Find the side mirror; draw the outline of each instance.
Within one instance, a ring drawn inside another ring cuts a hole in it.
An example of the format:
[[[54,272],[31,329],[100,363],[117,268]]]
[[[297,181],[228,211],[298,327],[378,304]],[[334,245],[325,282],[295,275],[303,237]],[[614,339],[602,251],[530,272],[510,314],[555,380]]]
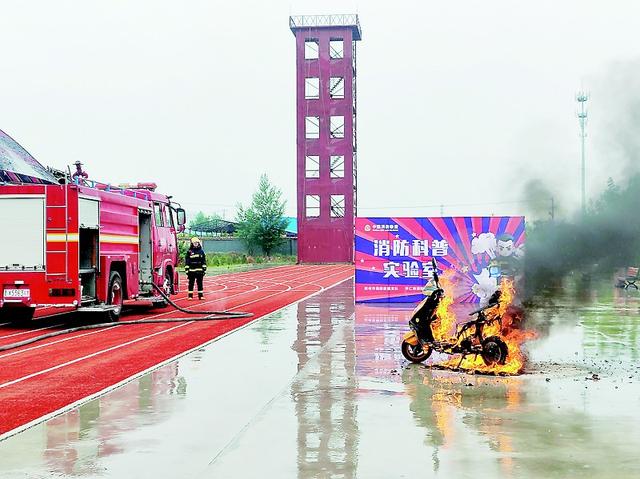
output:
[[[179,209],[176,209],[177,223],[180,227],[186,224],[186,213],[184,209],[182,208],[178,208]]]
[[[185,225],[183,223],[182,225],[178,225],[178,229],[176,230],[180,233],[183,233],[186,229]]]

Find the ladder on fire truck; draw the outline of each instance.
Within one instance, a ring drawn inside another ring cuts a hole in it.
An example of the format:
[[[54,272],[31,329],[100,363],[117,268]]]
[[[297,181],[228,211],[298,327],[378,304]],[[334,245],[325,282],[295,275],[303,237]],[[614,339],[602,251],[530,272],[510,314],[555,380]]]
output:
[[[66,282],[70,281],[68,268],[69,252],[69,242],[70,238],[69,231],[68,196],[68,187],[66,184],[58,186],[51,185],[46,187],[45,200],[45,218],[46,224],[45,228],[46,260],[46,276],[47,280],[64,278]],[[48,248],[50,244],[55,245],[53,250]],[[60,262],[64,265],[61,269]]]

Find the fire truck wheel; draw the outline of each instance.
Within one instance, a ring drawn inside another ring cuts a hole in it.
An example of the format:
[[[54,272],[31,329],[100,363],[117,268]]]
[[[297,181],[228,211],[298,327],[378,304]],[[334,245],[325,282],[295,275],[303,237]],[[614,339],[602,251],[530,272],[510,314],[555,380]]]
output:
[[[116,306],[116,307],[107,311],[107,321],[114,322],[118,321],[122,310],[123,300],[124,299],[122,281],[120,274],[116,271],[112,271],[110,276],[107,300],[107,304]]]
[[[172,294],[174,294],[173,287],[173,279],[172,275],[170,271],[165,272],[165,277],[162,288],[164,293],[168,296]]]

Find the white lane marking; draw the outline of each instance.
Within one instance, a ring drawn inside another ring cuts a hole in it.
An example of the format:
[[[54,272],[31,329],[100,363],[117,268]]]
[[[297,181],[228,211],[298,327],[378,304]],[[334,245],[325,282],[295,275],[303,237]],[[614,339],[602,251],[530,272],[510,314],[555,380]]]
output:
[[[59,323],[61,324],[53,325],[36,329],[31,329],[25,330],[2,336],[0,336],[0,339],[8,338],[17,336],[30,333],[44,330],[48,329],[52,329],[63,325],[63,323]]]
[[[66,337],[46,343],[44,343],[34,346],[27,347],[23,349],[19,349],[0,355],[0,360],[11,356],[16,355],[35,350],[47,347],[76,339],[85,337],[91,335],[97,334],[106,331],[103,329],[97,329],[95,330]],[[107,329],[112,329],[110,328],[104,328]]]
[[[60,339],[55,340],[45,343],[20,349],[0,355],[0,359],[27,352],[51,346],[68,341],[88,336],[105,332],[113,328],[108,327],[103,329],[97,329],[86,333],[82,333]],[[170,310],[172,311],[142,318],[147,319],[156,318],[159,316],[175,312],[175,310]],[[247,292],[246,290],[233,295],[227,296],[224,299],[237,297]],[[250,292],[254,292],[258,290],[258,288],[255,289]],[[188,320],[188,316],[184,318]],[[192,323],[193,321],[188,322]]]
[[[108,352],[119,349],[121,348],[141,341],[179,328],[190,323],[182,323],[171,328],[148,335],[123,343],[113,346],[109,348],[92,353],[66,362],[16,379],[2,384],[0,384],[0,389],[7,387],[26,380],[61,368],[99,355]]]
[[[10,352],[0,355],[0,359],[27,352],[55,345],[64,342],[87,336],[101,333],[109,330],[112,328],[106,328],[75,335],[34,346],[29,347]],[[226,297],[199,304],[205,304],[222,300],[233,298],[249,292],[254,292],[259,291],[259,287],[256,286],[253,290],[240,292]],[[262,297],[254,301],[248,302],[232,308],[230,310],[236,309],[255,302],[289,291],[286,289],[276,292],[275,294]],[[146,319],[156,318],[166,314],[174,313],[174,310],[143,318]],[[189,320],[188,324],[192,324],[194,322]],[[318,286],[312,283],[307,284]],[[334,276],[336,274],[328,276]]]
[[[626,346],[626,343],[616,340],[615,337],[606,334],[599,331],[591,331],[604,337],[609,340],[608,342],[613,344],[617,344],[621,345]]]
[[[269,274],[274,273],[280,273],[284,270],[296,270],[300,268],[300,265],[293,264],[291,265],[283,265],[275,267],[269,268],[264,268],[247,271],[239,272],[231,272],[213,276],[208,276],[206,277],[216,278],[225,277],[230,275],[237,276],[249,276],[254,274],[259,275]],[[310,265],[309,267],[314,267],[314,265]]]
[[[19,354],[55,345],[60,343],[87,336],[104,332],[113,328],[106,328],[102,329],[98,329],[86,333],[82,333],[60,339],[55,340],[45,343],[20,349],[0,355],[0,359]],[[238,293],[238,294],[227,296],[227,298],[232,298],[240,295],[243,293]],[[157,315],[149,317],[145,317],[144,319],[148,319],[159,316]],[[169,312],[176,312],[173,310]]]
[[[87,359],[89,359],[103,353],[112,351],[131,344],[162,334],[193,323],[193,321],[189,321],[173,327],[123,343],[111,347],[82,357],[74,359],[46,369],[38,371],[2,384],[0,384],[0,389],[4,388],[9,386],[58,369],[78,362]],[[263,298],[251,301],[237,306],[231,309],[236,309],[265,299],[282,293],[283,292],[278,292]],[[330,275],[324,277],[328,278],[343,273],[342,270]],[[320,291],[325,290],[322,286],[310,282],[307,284],[312,284],[320,287]]]
[[[265,297],[260,298],[259,300],[267,299],[273,296],[287,292],[291,290],[291,286],[287,285],[283,283],[273,283],[275,284],[279,284],[285,287],[285,289],[277,291],[274,295],[269,295]],[[219,298],[199,303],[201,305],[207,305],[218,302],[227,300],[229,296]],[[252,293],[257,291],[261,291],[259,285],[254,285],[254,289],[245,291],[237,294],[236,296],[247,293]],[[169,311],[162,313],[146,318],[145,319],[160,317],[166,315],[175,313],[173,311]],[[252,301],[227,309],[230,311],[246,305],[257,301]],[[296,278],[299,277],[308,276],[307,272],[304,275],[296,276]],[[193,309],[191,310],[197,313],[197,310]],[[321,271],[324,275],[325,270]],[[311,283],[305,283],[308,284],[313,284]]]
[[[276,267],[274,268],[269,268],[247,272],[231,273],[226,273],[214,276],[205,276],[204,281],[216,283],[217,282],[227,280],[230,275],[231,277],[231,281],[237,281],[250,280],[253,278],[264,278],[277,277],[281,276],[285,267]],[[296,272],[300,270],[300,265],[291,265],[286,267],[286,271]]]
[[[325,289],[329,289],[345,282],[353,278],[353,275],[326,287],[324,287],[319,291],[315,292],[286,305],[266,315],[257,318],[239,327],[227,332],[189,350],[178,354],[175,356],[126,378],[121,381],[93,394],[80,399],[57,410],[42,416],[14,429],[0,435],[0,442],[39,424],[76,408],[85,403],[109,393],[136,379],[179,359],[180,358],[220,340],[231,334],[249,327],[254,323],[261,320],[286,308],[295,305],[323,292]]]
[[[300,274],[295,275],[294,281],[300,278],[307,277],[311,275],[315,276],[317,274],[324,274],[329,269],[335,269],[334,265],[326,267],[324,267],[321,271],[317,271],[317,273],[309,273],[308,271],[300,272]],[[217,298],[199,303],[199,305],[209,305],[221,301],[226,300],[232,296],[226,296],[221,298]],[[150,316],[144,318],[149,319],[156,318],[171,314],[175,314],[175,310],[172,310],[157,314]],[[257,285],[253,285],[253,289],[242,292],[233,296],[238,296],[241,294],[253,292],[260,290],[260,286],[256,284]],[[292,289],[283,283],[274,283],[289,288],[280,292],[285,292]],[[190,310],[197,312],[194,308]],[[180,303],[182,307],[185,303]],[[249,283],[244,285],[249,286]],[[309,283],[302,283],[305,284],[311,284]]]
[[[295,290],[290,287],[285,291],[281,291],[268,296],[250,301],[246,303],[229,308],[229,311],[243,307],[250,304],[264,300],[271,297],[276,296],[285,292],[291,292]],[[311,282],[307,282],[306,285],[310,285],[315,286],[319,288],[317,292],[323,291],[325,289],[322,285],[315,283]],[[343,273],[345,271],[341,270],[332,274],[326,275],[322,278],[329,278],[333,276],[336,276]]]
[[[256,278],[254,282],[266,282],[272,277],[276,277],[283,272],[283,269],[291,270],[301,275],[296,275],[294,280],[300,277],[308,276],[308,272],[302,273],[299,265],[285,265],[285,266],[252,271],[242,273],[255,273]],[[243,291],[199,304],[202,305],[213,303],[218,300],[233,298],[248,292],[254,292],[260,289],[258,284],[251,285],[245,281],[236,280],[232,280],[225,283],[220,283],[214,282],[213,285],[223,285],[222,289],[207,292],[208,295],[220,293],[227,290],[234,290],[234,287],[229,288],[229,283],[237,283],[238,287],[247,286],[254,286],[249,290]],[[25,352],[70,340],[105,331],[103,330],[99,330],[88,333],[85,333],[60,340],[51,341],[51,342],[10,353],[4,355],[0,355],[0,359],[22,352]],[[0,336],[0,339],[49,329],[53,329],[60,325],[55,325],[32,330],[27,330],[10,335]],[[144,317],[144,319],[152,319],[174,313],[174,309],[166,312]],[[173,300],[176,301],[186,300],[187,295],[186,291],[177,295]],[[216,279],[222,276],[232,275],[236,276],[236,273],[225,273],[225,274],[206,278]],[[319,269],[318,267],[310,266],[315,272]],[[0,326],[10,324],[10,322],[5,323],[0,323]],[[48,315],[44,317],[52,317],[55,315]],[[273,282],[271,283],[283,285],[284,284]],[[329,267],[323,266],[324,270]],[[285,289],[283,292],[289,290]]]
[[[218,277],[232,275],[235,277],[241,273],[224,273],[226,274],[210,277],[205,277],[205,282],[207,282],[207,278],[211,278],[210,283],[217,284],[225,284],[225,288],[222,290],[226,289],[228,284],[233,283],[237,283],[240,285],[250,285],[245,281],[232,279],[224,283],[218,283]],[[282,272],[280,266],[275,268],[268,268],[265,270],[258,270],[250,273],[256,273],[257,279],[263,278],[267,279],[274,276],[277,277],[274,270],[278,270],[278,274]],[[186,291],[182,291],[172,300],[176,301],[184,299],[188,296]],[[297,265],[293,265],[285,267],[296,272],[301,268]],[[212,292],[215,293],[219,292],[221,290],[217,290]]]
[[[104,332],[112,328],[106,328],[104,329],[100,329],[86,333],[79,334],[65,338],[18,350],[1,355],[0,354],[0,359],[14,355],[54,345],[71,340],[87,336]],[[228,295],[218,299],[199,303],[201,305],[218,301],[225,300],[237,297],[250,292],[255,292],[260,290],[259,286],[257,284],[250,290],[241,291],[232,295]],[[174,309],[166,312],[144,317],[144,319],[150,319],[159,317],[168,314],[176,313]],[[283,290],[278,292],[283,292],[287,290]],[[192,310],[196,312],[198,310]],[[186,320],[189,317],[185,317]]]
[[[77,338],[81,338],[89,335],[101,333],[110,328],[106,328],[103,330],[98,330],[87,333],[80,334],[66,338],[23,349],[2,355],[0,355],[0,359],[17,354],[53,345],[73,339]],[[259,285],[253,285],[252,289],[238,292],[232,295],[227,295],[222,298],[218,298],[217,300],[228,299],[234,298],[243,294],[250,292],[254,292],[260,289]],[[150,316],[145,316],[145,319],[150,319],[159,317],[168,314],[175,313],[174,309],[166,312]],[[48,326],[50,327],[45,327],[34,330],[30,330],[15,334],[22,334],[30,332],[49,329],[53,329],[56,326]],[[214,293],[218,293],[227,289],[229,285],[224,285],[223,289],[214,291]],[[216,301],[214,300],[202,303],[198,303],[202,305]],[[186,293],[184,297],[186,299]]]

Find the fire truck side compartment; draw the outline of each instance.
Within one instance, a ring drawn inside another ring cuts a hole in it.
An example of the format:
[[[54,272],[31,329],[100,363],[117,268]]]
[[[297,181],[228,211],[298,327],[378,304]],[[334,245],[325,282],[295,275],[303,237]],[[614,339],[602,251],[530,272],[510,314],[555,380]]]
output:
[[[44,271],[45,257],[44,227],[45,221],[45,200],[43,196],[0,196],[0,243],[0,270],[15,270]]]

